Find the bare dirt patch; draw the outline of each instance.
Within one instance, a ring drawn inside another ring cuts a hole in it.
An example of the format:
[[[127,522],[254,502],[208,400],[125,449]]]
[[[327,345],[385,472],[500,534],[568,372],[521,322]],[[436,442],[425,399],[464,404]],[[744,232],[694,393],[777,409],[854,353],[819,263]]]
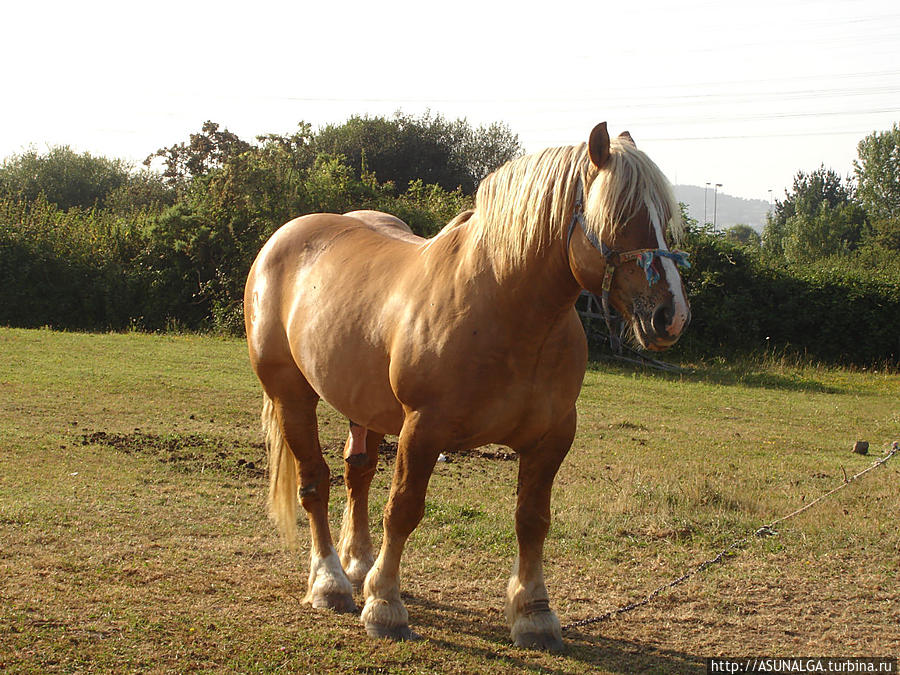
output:
[[[229,440],[193,433],[160,435],[136,431],[129,433],[115,433],[103,431],[82,433],[78,440],[82,446],[95,445],[104,446],[125,454],[147,455],[182,472],[189,473],[210,469],[237,475],[261,477],[265,474],[264,447],[263,443],[254,443],[250,448]]]

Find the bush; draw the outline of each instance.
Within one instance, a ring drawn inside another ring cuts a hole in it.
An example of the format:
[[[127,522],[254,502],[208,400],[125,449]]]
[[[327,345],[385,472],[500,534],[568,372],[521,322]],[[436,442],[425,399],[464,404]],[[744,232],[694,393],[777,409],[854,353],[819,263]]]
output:
[[[289,218],[308,212],[340,212],[369,208],[395,213],[422,235],[432,234],[472,201],[458,190],[451,192],[415,180],[406,192],[398,196],[392,183],[380,184],[369,173],[360,178],[336,156],[320,155],[308,170],[299,171],[278,145],[270,143],[254,151],[247,151],[192,181],[178,202],[166,208],[152,182],[147,190],[137,189],[138,203],[153,205],[128,210],[120,203],[109,209],[71,207],[65,211],[41,196],[30,201],[7,199],[0,202],[0,323],[29,327],[46,325],[72,329],[118,329],[130,326],[161,330],[174,323],[192,329],[212,328],[233,334],[243,331],[241,304],[244,284],[250,265],[266,239]]]
[[[187,328],[242,332],[242,288],[251,263],[267,238],[287,220],[305,213],[375,209],[399,215],[420,235],[431,236],[473,202],[465,189],[499,160],[519,151],[517,140],[503,125],[472,130],[464,120],[452,123],[427,115],[422,118],[358,118],[314,136],[305,124],[292,136],[262,136],[254,146],[210,122],[187,143],[157,151],[168,172],[162,177],[151,172],[135,174],[123,163],[59,148],[42,157],[32,151],[6,161],[0,169],[0,324],[78,329],[163,328],[176,324]],[[867,222],[836,175],[823,169],[809,176],[799,174],[794,197],[778,204],[779,217],[770,221],[764,248],[747,243],[748,230],[730,233],[741,245],[692,223],[683,246],[691,253],[692,268],[684,272],[694,318],[678,350],[712,355],[769,350],[796,352],[836,363],[897,363],[900,355],[900,231],[893,216]],[[390,141],[378,159],[381,173],[372,173],[371,134]],[[359,154],[351,158],[321,151],[327,144]],[[413,154],[423,162],[419,175],[409,172]],[[830,258],[812,259],[805,253],[813,250]],[[462,174],[468,176],[465,188],[455,188]]]
[[[830,362],[862,365],[888,363],[896,366],[900,361],[900,273],[871,266],[862,253],[856,256],[837,256],[806,266],[784,264],[734,245],[714,233],[694,230],[689,235],[684,247],[691,252],[692,268],[683,273],[692,307],[692,321],[680,349],[693,352],[725,354],[759,351],[764,349],[799,353]]]
[[[3,291],[0,306],[0,323],[28,327],[49,326],[78,329],[123,328],[131,323],[135,310],[140,304],[143,271],[131,263],[144,246],[142,232],[149,215],[141,211],[127,219],[103,211],[74,209],[64,212],[40,198],[31,204],[9,201],[0,201],[0,287]]]
[[[129,183],[131,179],[130,166],[121,160],[93,156],[88,153],[78,154],[66,146],[52,148],[43,156],[33,149],[5,160],[0,168],[0,198],[29,202],[36,201],[40,196],[63,211],[75,206],[87,208],[103,204],[109,195]]]

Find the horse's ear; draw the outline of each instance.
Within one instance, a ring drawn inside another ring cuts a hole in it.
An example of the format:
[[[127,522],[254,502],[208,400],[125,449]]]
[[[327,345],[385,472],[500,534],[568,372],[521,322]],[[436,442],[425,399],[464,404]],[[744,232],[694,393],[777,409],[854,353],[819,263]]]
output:
[[[609,158],[610,152],[610,138],[607,129],[607,122],[601,122],[595,126],[590,135],[589,142],[589,152],[592,163],[599,169],[606,163]]]
[[[624,131],[619,135],[619,139],[628,143],[634,147],[636,147],[636,143],[628,131]]]

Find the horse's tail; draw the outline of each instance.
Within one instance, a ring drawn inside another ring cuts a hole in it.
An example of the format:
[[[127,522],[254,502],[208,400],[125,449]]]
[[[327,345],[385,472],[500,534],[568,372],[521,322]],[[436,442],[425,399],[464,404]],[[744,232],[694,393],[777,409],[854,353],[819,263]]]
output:
[[[297,508],[298,504],[297,487],[298,464],[285,440],[277,418],[272,400],[264,392],[261,419],[268,459],[269,487],[267,503],[269,517],[276,525],[288,548],[296,548],[299,543],[297,527]]]

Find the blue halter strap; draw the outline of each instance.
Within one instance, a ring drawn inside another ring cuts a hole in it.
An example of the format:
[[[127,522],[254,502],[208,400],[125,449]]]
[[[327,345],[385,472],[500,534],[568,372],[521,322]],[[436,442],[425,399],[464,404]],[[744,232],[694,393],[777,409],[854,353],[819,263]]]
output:
[[[673,260],[678,267],[685,268],[690,268],[690,263],[688,260],[689,253],[678,250],[671,251],[663,249],[647,249],[639,252],[640,253],[636,260],[637,264],[645,270],[646,277],[648,282],[651,286],[659,280],[660,276],[658,272],[652,265],[654,257],[665,258]]]

